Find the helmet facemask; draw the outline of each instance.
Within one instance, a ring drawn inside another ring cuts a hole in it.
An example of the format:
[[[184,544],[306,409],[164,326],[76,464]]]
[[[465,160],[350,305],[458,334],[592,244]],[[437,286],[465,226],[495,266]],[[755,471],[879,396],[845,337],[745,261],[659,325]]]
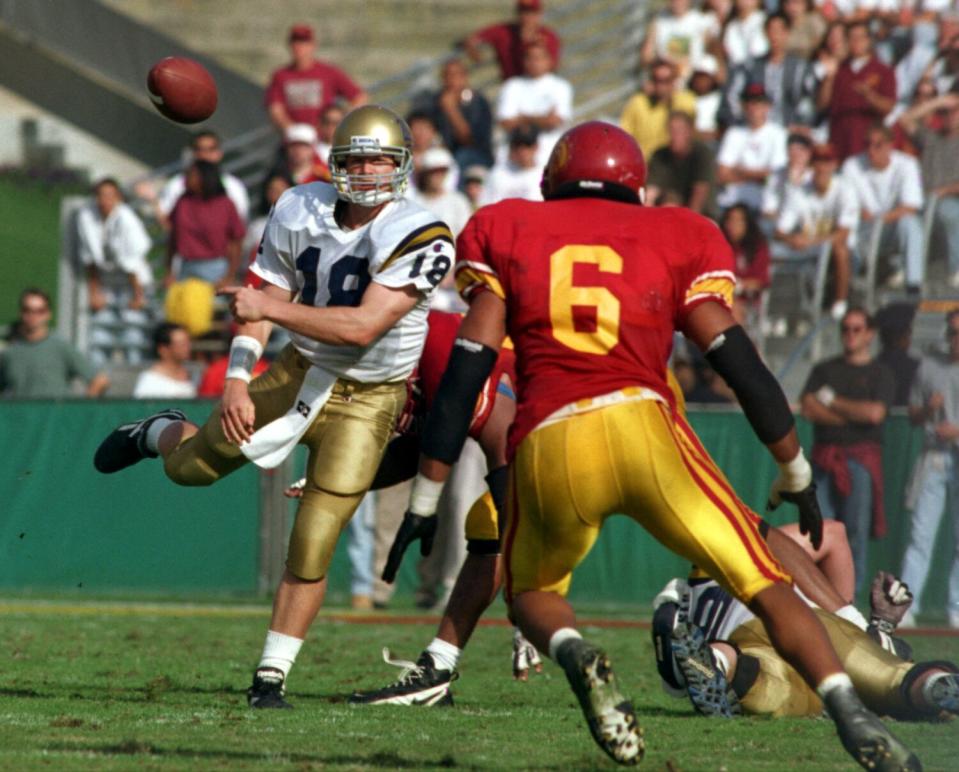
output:
[[[349,145],[334,145],[331,150],[329,160],[332,181],[340,199],[365,207],[374,207],[403,196],[408,186],[413,166],[412,152],[406,147],[381,144],[375,137],[365,136],[353,136]],[[393,171],[385,174],[350,174],[347,170],[347,159],[356,156],[388,156],[396,163]]]

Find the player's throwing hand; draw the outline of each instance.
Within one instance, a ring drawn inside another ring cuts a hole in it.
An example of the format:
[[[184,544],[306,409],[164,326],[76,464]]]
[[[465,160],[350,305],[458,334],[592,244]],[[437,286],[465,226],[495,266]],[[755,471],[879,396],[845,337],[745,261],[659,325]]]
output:
[[[247,384],[242,380],[230,378],[226,380],[221,407],[220,423],[226,438],[232,444],[239,445],[249,440],[254,431],[255,411],[254,403],[250,397]]]
[[[219,290],[219,294],[229,296],[229,309],[239,324],[265,320],[266,316],[266,308],[270,299],[265,293],[251,287],[226,286]]]

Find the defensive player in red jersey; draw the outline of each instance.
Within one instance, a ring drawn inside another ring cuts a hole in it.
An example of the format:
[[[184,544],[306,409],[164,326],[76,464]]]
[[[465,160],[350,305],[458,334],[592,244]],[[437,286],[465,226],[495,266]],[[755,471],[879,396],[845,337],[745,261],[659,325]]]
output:
[[[864,767],[883,770],[920,769],[918,759],[862,704],[818,620],[790,586],[791,579],[768,550],[759,518],[738,499],[685,420],[675,412],[665,373],[674,330],[681,331],[704,351],[708,361],[735,391],[748,420],[780,466],[770,503],[786,499],[799,505],[801,530],[818,546],[823,526],[808,463],[802,455],[791,413],[781,389],[730,312],[734,286],[732,254],[715,224],[682,208],[648,209],[641,206],[646,166],[636,142],[616,127],[594,121],[569,130],[554,148],[543,177],[544,203],[509,200],[478,210],[457,240],[457,283],[470,305],[426,427],[413,499],[443,477],[461,447],[472,406],[508,332],[517,353],[517,415],[509,437],[510,471],[505,556],[507,598],[516,622],[530,641],[562,666],[598,744],[619,763],[638,763],[644,744],[631,703],[621,695],[605,652],[582,639],[565,596],[574,569],[591,549],[606,517],[621,512],[636,520],[663,544],[708,572],[762,620],[774,646],[820,694],[847,750]]]

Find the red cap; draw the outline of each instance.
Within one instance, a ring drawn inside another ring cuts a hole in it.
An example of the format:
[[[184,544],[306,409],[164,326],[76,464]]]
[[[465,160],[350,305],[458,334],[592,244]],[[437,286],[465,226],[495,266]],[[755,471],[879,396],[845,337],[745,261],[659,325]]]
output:
[[[289,42],[300,41],[311,41],[315,40],[315,33],[313,27],[307,24],[296,24],[291,27],[289,33]]]
[[[838,154],[832,143],[825,143],[814,146],[812,153],[812,161],[838,161]]]
[[[543,10],[542,0],[517,0],[516,8],[518,12],[527,11],[539,12]]]
[[[747,85],[743,90],[741,96],[741,100],[746,101],[771,101],[763,84],[758,82],[754,82]]]

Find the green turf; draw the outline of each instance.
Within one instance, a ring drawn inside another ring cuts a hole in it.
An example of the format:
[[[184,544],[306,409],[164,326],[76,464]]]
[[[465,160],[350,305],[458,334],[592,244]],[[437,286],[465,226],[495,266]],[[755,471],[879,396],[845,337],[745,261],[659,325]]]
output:
[[[509,629],[502,627],[481,627],[462,663],[462,679],[455,684],[455,709],[349,707],[343,699],[353,688],[379,686],[396,673],[379,659],[381,646],[390,645],[401,657],[413,659],[433,634],[433,625],[367,625],[319,620],[290,678],[289,696],[296,710],[259,712],[247,710],[243,694],[268,621],[266,608],[213,617],[48,610],[26,613],[7,608],[0,633],[5,665],[0,670],[0,769],[426,769],[444,767],[475,769],[569,769],[614,768],[592,743],[564,679],[553,665],[527,685],[512,682],[509,672]],[[823,720],[708,720],[694,717],[686,703],[665,697],[657,682],[647,630],[595,628],[584,632],[609,650],[624,686],[636,701],[649,746],[643,768],[654,770],[854,770],[839,746],[830,723]],[[953,724],[896,724],[896,731],[920,752],[927,770],[957,769],[959,725]],[[959,659],[959,638],[911,638],[921,657]]]

